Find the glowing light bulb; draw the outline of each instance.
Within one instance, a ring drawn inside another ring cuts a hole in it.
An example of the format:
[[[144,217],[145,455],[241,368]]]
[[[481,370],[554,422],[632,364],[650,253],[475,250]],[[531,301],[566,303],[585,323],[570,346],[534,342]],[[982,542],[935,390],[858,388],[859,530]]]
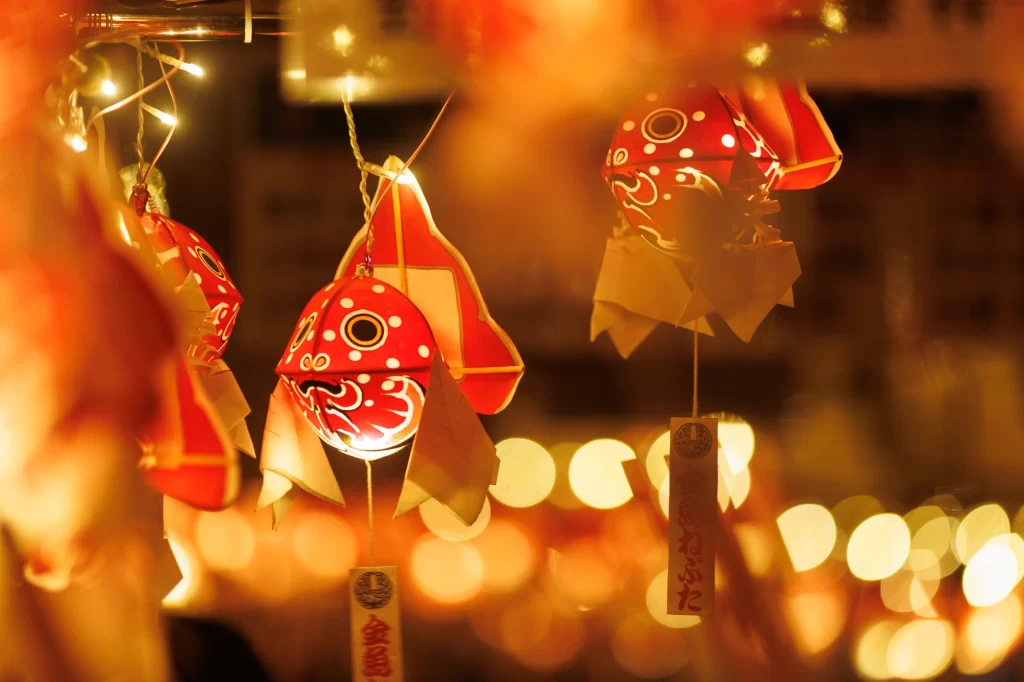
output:
[[[86,151],[88,144],[86,139],[81,134],[73,134],[67,141],[69,145],[75,152],[80,153]]]
[[[142,108],[148,113],[152,115],[159,120],[169,126],[173,126],[177,125],[177,119],[173,116],[151,106],[145,103],[142,103]]]
[[[117,90],[116,86],[111,80],[107,79],[102,82],[101,86],[101,90],[102,94],[108,97],[112,97],[116,94]]]
[[[757,67],[763,65],[770,55],[771,49],[767,43],[760,43],[762,44],[752,46],[745,51],[744,56],[752,66]]]
[[[728,134],[724,134],[721,139],[723,146],[730,148],[734,147],[736,143],[734,136]]]
[[[203,77],[205,73],[204,69],[198,65],[186,62],[180,62],[179,67],[180,69],[198,77]]]

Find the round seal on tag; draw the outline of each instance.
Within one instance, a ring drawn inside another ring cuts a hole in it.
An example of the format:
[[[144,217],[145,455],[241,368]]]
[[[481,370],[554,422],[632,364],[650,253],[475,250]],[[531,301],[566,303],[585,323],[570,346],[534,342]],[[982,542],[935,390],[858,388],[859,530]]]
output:
[[[355,599],[363,607],[370,610],[383,608],[389,604],[394,593],[393,583],[385,573],[377,571],[368,571],[359,576],[353,587]]]
[[[701,459],[711,452],[713,444],[713,438],[708,428],[702,424],[690,422],[682,425],[676,432],[674,436],[674,450],[687,459]],[[696,428],[696,437],[693,437],[693,428]]]

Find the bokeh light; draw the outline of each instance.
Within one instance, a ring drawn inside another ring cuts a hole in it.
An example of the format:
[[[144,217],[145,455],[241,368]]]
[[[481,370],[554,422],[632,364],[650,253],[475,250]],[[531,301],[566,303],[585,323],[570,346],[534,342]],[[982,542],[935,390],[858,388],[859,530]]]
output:
[[[411,557],[411,565],[415,583],[425,595],[442,604],[458,604],[470,600],[479,593],[483,580],[483,561],[479,551],[472,543],[454,543],[430,536],[424,536],[414,546]]]
[[[163,607],[173,609],[185,607],[198,591],[199,587],[199,572],[197,560],[185,545],[175,537],[169,536],[167,540],[181,574],[181,579],[175,586],[163,599],[162,603]]]
[[[331,581],[340,581],[346,578],[349,570],[355,566],[358,559],[359,543],[357,536],[345,520],[334,514],[324,511],[314,510],[301,515],[294,522],[295,526],[292,536],[292,546],[299,564],[316,577]]]
[[[195,529],[195,542],[200,556],[209,568],[222,571],[234,571],[241,570],[248,566],[252,558],[255,547],[254,533],[250,524],[237,508],[233,507],[220,512],[202,512],[198,514]]]
[[[651,445],[645,458],[645,466],[648,477],[652,485],[657,489],[661,488],[669,473],[668,462],[667,458],[670,453],[670,443],[671,431],[665,431]]]
[[[854,531],[850,537],[847,548],[847,560],[851,573],[862,580],[871,581],[880,580],[897,572],[907,559],[910,551],[910,533],[904,520],[898,515],[890,513],[882,513],[871,517],[862,522]]]
[[[738,474],[748,467],[755,450],[755,436],[752,428],[746,421],[739,417],[732,415],[725,415],[719,418],[718,433],[720,447],[724,452],[728,470],[733,474]]]
[[[976,508],[964,517],[956,532],[954,549],[959,560],[966,566],[975,554],[992,539],[1010,532],[1010,521],[1004,509],[996,504],[986,504]]]
[[[646,679],[657,679],[673,674],[685,666],[690,654],[690,648],[684,645],[683,631],[664,628],[645,611],[640,611],[629,616],[616,628],[611,641],[611,650],[615,659],[623,669],[635,676]]]
[[[569,470],[573,456],[580,447],[580,443],[567,442],[556,444],[548,449],[555,463],[556,473],[555,485],[546,500],[560,509],[579,509],[585,506],[575,495],[569,482]]]
[[[749,469],[745,468],[736,473],[731,472],[728,467],[722,464],[723,457],[720,454],[720,486],[723,482],[728,491],[729,499],[733,507],[738,509],[746,499],[749,494],[751,486],[751,474]]]
[[[837,539],[832,553],[835,558],[842,561],[846,560],[848,541],[854,530],[865,520],[873,516],[884,512],[884,508],[878,500],[868,495],[858,495],[843,500],[834,506],[831,511],[837,530]]]
[[[436,536],[450,542],[465,542],[482,534],[489,524],[491,517],[491,509],[489,499],[485,499],[480,515],[471,525],[467,526],[450,510],[432,497],[419,506],[419,512],[424,525]]]
[[[610,509],[623,505],[632,498],[633,493],[623,467],[623,462],[637,459],[634,451],[626,444],[614,439],[599,439],[587,443],[578,449],[572,459],[569,469],[569,482],[576,497],[589,506],[598,509]]]
[[[490,487],[490,492],[496,500],[509,507],[524,508],[533,506],[545,500],[553,489],[556,479],[556,465],[551,455],[543,446],[529,439],[517,438],[509,438],[496,444],[497,455],[500,461],[497,482]]]
[[[951,664],[955,651],[955,630],[950,622],[936,619],[915,620],[905,624],[894,633],[887,649],[886,658],[886,665],[891,676],[907,680],[924,680],[938,676]]]
[[[733,531],[748,569],[753,576],[758,577],[766,576],[772,568],[775,556],[775,545],[771,536],[762,528],[751,523],[738,523],[733,526]]]
[[[831,553],[837,536],[836,524],[829,510],[819,504],[800,504],[787,510],[780,515],[776,522],[792,564],[796,571],[805,571],[815,568],[825,561]]]
[[[964,594],[969,604],[978,607],[993,605],[1005,599],[1020,580],[1024,571],[1019,558],[1024,558],[1024,542],[1017,534],[1005,534],[993,538],[971,556],[964,569],[962,581]]]
[[[609,602],[615,595],[618,585],[617,575],[595,540],[579,540],[566,547],[561,554],[555,553],[551,556],[550,566],[557,582],[560,594],[578,606],[592,608]]]
[[[585,638],[585,632],[577,610],[560,609],[545,595],[534,588],[508,604],[500,616],[499,628],[502,647],[526,667],[538,672],[552,672],[572,662],[579,653]]]
[[[880,592],[883,603],[890,610],[901,613],[924,612],[937,592],[939,584],[938,562],[929,550],[912,550],[905,565],[893,574],[882,579],[880,585]]]
[[[973,610],[966,619],[958,645],[956,656],[956,668],[963,673],[977,675],[988,673],[998,667],[1021,636],[1022,626],[1022,603],[1017,593],[1011,593],[1007,598],[997,604]]]
[[[857,671],[863,678],[875,680],[885,680],[891,678],[887,661],[888,650],[893,637],[902,625],[899,621],[891,620],[883,620],[866,627],[858,638],[854,647],[854,661]]]
[[[804,654],[813,656],[826,650],[840,636],[846,621],[846,606],[843,595],[837,591],[818,591],[792,594],[785,601],[785,614],[792,629],[797,645]]]
[[[937,557],[940,578],[950,575],[960,564],[953,551],[952,546],[958,525],[958,520],[943,516],[927,521],[914,532],[911,544],[912,554],[916,551],[929,552],[932,556]]]
[[[498,519],[492,521],[483,534],[473,541],[480,552],[484,567],[483,586],[486,591],[493,593],[507,593],[515,590],[528,580],[535,568],[537,557],[536,550],[528,537],[515,522]]]
[[[666,570],[658,574],[651,582],[646,593],[646,605],[649,613],[654,620],[668,628],[683,629],[695,626],[700,624],[700,617],[693,615],[670,615],[667,611],[668,577],[668,571]]]

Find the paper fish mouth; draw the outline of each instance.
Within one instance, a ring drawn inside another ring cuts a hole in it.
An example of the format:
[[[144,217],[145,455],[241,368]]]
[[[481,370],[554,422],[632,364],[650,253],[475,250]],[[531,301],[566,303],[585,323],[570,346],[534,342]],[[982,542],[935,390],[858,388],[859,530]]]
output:
[[[317,433],[323,441],[348,455],[367,460],[374,460],[396,453],[413,438],[418,428],[425,400],[424,390],[414,379],[404,375],[377,375],[366,380],[366,374],[354,379],[344,376],[336,380],[310,379],[298,383],[290,381],[292,390]]]

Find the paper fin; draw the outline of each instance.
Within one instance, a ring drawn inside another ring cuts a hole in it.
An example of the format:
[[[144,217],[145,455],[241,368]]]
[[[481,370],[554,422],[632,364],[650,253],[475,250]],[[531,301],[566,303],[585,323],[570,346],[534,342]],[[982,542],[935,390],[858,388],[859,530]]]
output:
[[[305,491],[324,500],[345,506],[343,497],[320,440],[306,423],[282,381],[271,396],[260,459],[260,468],[265,478],[257,509],[275,503],[275,516],[278,522],[288,507],[276,504],[291,491],[293,484]]]
[[[396,515],[407,512],[431,496],[450,510],[466,525],[472,524],[480,514],[493,478],[497,459],[496,450],[474,409],[440,358],[440,354],[435,354],[431,370],[429,388],[419,428],[413,444]]]

